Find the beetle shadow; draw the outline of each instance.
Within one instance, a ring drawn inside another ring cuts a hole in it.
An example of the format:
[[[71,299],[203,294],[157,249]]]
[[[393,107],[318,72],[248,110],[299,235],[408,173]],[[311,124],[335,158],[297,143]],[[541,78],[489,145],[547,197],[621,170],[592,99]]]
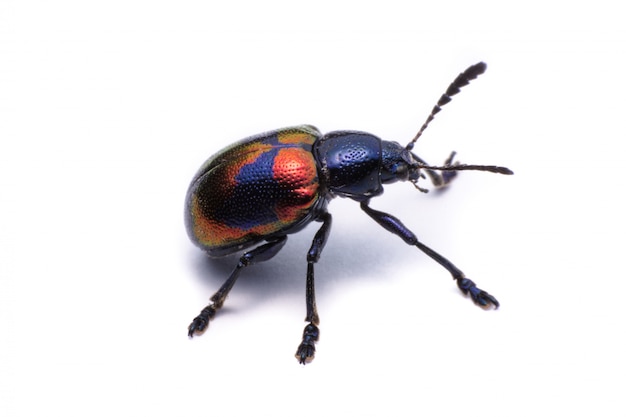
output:
[[[268,302],[276,302],[279,297],[286,293],[296,293],[296,286],[299,282],[294,273],[294,267],[286,263],[285,257],[292,253],[285,247],[280,253],[268,261],[252,265],[242,269],[236,282],[231,290],[227,299],[220,311],[220,315],[243,309],[247,310],[256,308]],[[217,258],[210,257],[200,251],[194,258],[194,267],[197,277],[203,282],[202,286],[207,288],[209,298],[219,289],[233,272],[243,252],[239,252],[235,254]],[[237,306],[228,300],[232,298],[238,299]],[[300,272],[301,277],[304,284],[304,275]]]
[[[227,314],[234,311],[251,310],[262,307],[267,303],[274,303],[286,296],[294,297],[301,293],[303,301],[306,275],[306,259],[294,247],[299,239],[293,235],[288,238],[286,245],[278,254],[268,261],[257,263],[241,269],[239,276],[219,314]],[[245,251],[222,257],[214,258],[208,256],[201,251],[190,249],[195,251],[193,259],[193,267],[196,277],[202,282],[202,286],[207,288],[208,300],[224,283],[234,271],[240,258]]]
[[[344,229],[351,226],[334,227],[320,260],[315,266],[315,281],[317,302],[331,296],[333,291],[338,291],[338,286],[356,285],[356,281],[384,279],[399,256],[396,248],[404,244],[395,237],[389,236],[394,244],[381,247],[378,235],[385,232],[372,223],[372,227],[351,229],[348,233]],[[243,268],[229,296],[238,298],[237,304],[226,302],[221,310],[220,314],[244,310],[248,311],[263,307],[268,303],[273,303],[285,301],[301,304],[304,314],[306,273],[307,267],[306,256],[317,227],[313,224],[296,234],[290,235],[284,248],[273,259]],[[212,258],[197,250],[191,249],[196,252],[192,259],[196,277],[202,281],[202,286],[207,288],[208,298],[218,290],[234,270],[243,252],[219,258]]]

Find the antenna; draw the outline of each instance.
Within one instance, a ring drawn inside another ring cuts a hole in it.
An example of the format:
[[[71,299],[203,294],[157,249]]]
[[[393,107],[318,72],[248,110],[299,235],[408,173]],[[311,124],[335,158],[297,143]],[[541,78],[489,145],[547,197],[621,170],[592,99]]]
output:
[[[489,172],[502,174],[507,175],[512,175],[513,171],[505,167],[496,166],[492,165],[476,165],[460,164],[456,164],[443,166],[435,166],[418,164],[416,167],[430,170],[447,171],[455,171],[470,170],[485,171]]]
[[[451,101],[453,96],[460,92],[461,88],[469,84],[471,80],[476,79],[481,74],[485,72],[487,66],[484,62],[480,62],[471,66],[457,76],[455,80],[449,85],[446,91],[439,99],[437,103],[432,109],[430,114],[413,139],[407,144],[406,149],[410,151],[413,149],[415,143],[419,138],[427,127],[444,105]]]
[[[452,163],[456,152],[453,151],[445,161],[443,166],[438,166],[428,165],[425,161],[413,154],[412,155],[417,162],[413,167],[420,169],[424,169],[430,178],[432,182],[437,188],[444,187],[456,176],[456,171],[470,170],[483,171],[506,175],[513,175],[513,171],[505,167],[490,165],[477,165],[461,164],[458,162]],[[418,177],[410,180],[417,189],[423,192],[428,192],[428,190],[417,185]],[[435,171],[445,171],[441,174]],[[424,178],[423,174],[419,177]]]

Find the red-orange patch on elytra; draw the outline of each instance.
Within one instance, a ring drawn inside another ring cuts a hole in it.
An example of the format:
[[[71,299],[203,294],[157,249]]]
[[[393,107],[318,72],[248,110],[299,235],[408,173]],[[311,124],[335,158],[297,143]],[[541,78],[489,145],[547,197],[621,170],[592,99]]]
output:
[[[279,183],[283,185],[291,191],[290,196],[281,204],[275,208],[277,214],[280,220],[288,223],[298,220],[305,215],[307,210],[314,204],[317,199],[318,186],[317,169],[315,161],[311,152],[301,148],[286,148],[280,150],[274,160],[274,179]]]

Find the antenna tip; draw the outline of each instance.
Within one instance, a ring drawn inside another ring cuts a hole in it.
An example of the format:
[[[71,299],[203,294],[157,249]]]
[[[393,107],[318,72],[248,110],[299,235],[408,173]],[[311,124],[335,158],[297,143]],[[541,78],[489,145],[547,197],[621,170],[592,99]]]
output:
[[[468,80],[473,80],[486,71],[487,65],[486,63],[481,61],[473,65],[466,69],[466,71],[462,74],[466,76]]]

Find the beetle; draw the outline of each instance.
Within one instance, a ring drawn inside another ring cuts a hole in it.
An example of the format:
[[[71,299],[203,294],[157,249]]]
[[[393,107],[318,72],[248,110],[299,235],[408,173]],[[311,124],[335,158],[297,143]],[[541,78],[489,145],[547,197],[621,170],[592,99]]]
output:
[[[383,186],[400,181],[410,181],[420,192],[428,192],[417,183],[427,175],[436,188],[446,187],[460,170],[475,170],[510,175],[512,171],[504,167],[489,165],[469,165],[453,162],[454,151],[442,166],[430,166],[412,151],[414,145],[442,107],[463,87],[486,70],[486,63],[479,62],[458,75],[438,101],[414,138],[404,147],[396,142],[382,140],[371,134],[359,131],[336,131],[324,134],[310,124],[274,130],[244,139],[222,150],[207,160],[193,177],[186,196],[185,223],[190,239],[212,257],[220,257],[255,247],[243,253],[233,271],[207,305],[188,327],[188,336],[203,332],[221,307],[242,270],[251,265],[269,260],[283,248],[289,235],[298,232],[313,221],[321,223],[307,254],[306,291],[306,324],[295,356],[302,365],[314,359],[316,343],[319,337],[319,316],[316,307],[314,285],[314,266],[318,261],[330,233],[332,218],[327,209],[328,203],[337,196],[351,199],[359,203],[362,210],[385,229],[401,238],[406,244],[415,246],[441,265],[450,273],[462,292],[467,295],[479,306],[498,308],[499,303],[495,297],[482,290],[450,261],[420,241],[398,218],[370,207],[370,199],[383,193]]]

